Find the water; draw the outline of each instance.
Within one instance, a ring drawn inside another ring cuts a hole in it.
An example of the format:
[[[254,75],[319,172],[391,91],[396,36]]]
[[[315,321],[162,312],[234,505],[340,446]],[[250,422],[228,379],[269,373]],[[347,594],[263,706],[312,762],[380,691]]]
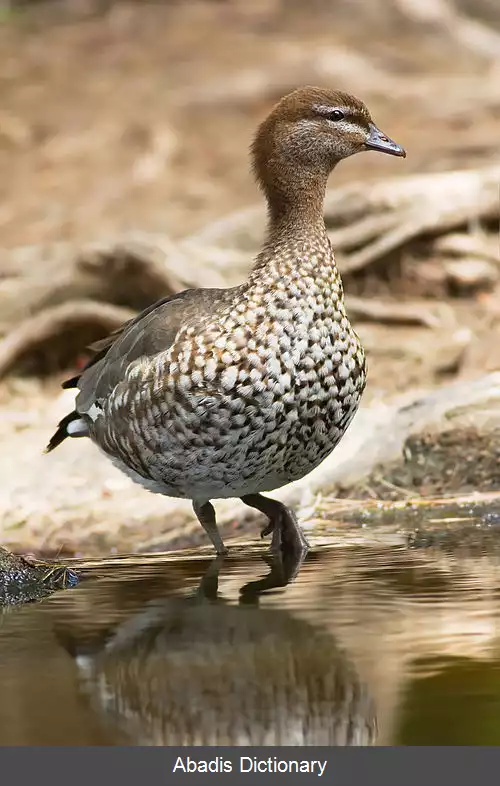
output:
[[[319,539],[292,582],[283,587],[285,573],[297,566],[266,562],[261,548],[240,546],[224,560],[214,561],[205,554],[173,557],[154,555],[86,563],[81,584],[33,604],[5,608],[0,618],[0,744],[350,744],[489,744],[500,745],[500,534],[484,520],[440,528],[435,538],[379,529],[353,538]]]

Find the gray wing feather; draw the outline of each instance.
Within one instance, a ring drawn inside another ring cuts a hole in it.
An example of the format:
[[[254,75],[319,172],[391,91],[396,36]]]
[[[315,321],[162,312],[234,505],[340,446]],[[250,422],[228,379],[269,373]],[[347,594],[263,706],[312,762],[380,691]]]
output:
[[[125,324],[116,334],[115,338],[106,349],[107,339],[100,343],[105,349],[103,356],[87,365],[78,381],[79,394],[76,399],[76,411],[84,415],[94,403],[107,398],[119,382],[123,381],[127,367],[140,358],[154,356],[160,352],[168,350],[174,341],[180,327],[194,319],[198,319],[211,312],[229,290],[216,289],[195,289],[184,291],[172,297],[159,301]]]

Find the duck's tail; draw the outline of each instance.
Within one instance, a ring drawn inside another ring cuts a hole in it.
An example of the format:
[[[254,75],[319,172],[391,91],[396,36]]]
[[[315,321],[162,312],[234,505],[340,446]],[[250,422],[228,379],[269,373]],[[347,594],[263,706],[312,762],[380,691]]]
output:
[[[46,453],[50,452],[63,442],[66,437],[86,437],[89,433],[87,423],[78,412],[73,411],[61,420],[56,431],[50,440],[44,451]]]

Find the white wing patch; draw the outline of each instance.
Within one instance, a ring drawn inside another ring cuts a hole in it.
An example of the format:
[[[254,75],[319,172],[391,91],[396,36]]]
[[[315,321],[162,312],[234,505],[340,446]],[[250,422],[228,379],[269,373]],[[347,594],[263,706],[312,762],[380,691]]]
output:
[[[72,437],[81,437],[88,436],[88,426],[84,419],[72,420],[67,426],[66,429],[67,434]]]
[[[85,414],[94,422],[102,413],[102,408],[94,401]],[[75,421],[76,423],[80,421]]]

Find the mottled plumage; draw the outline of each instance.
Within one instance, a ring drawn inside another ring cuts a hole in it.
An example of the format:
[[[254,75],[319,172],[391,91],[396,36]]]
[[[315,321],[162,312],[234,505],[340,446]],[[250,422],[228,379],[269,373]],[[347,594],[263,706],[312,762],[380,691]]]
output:
[[[342,285],[321,213],[328,175],[340,159],[370,147],[401,156],[405,152],[375,128],[364,104],[346,94],[306,87],[285,97],[261,125],[252,148],[254,170],[268,201],[269,224],[266,242],[246,283],[230,289],[187,290],[158,302],[94,347],[97,353],[81,374],[64,385],[79,388],[74,412],[64,419],[49,445],[49,451],[67,436],[89,436],[123,471],[152,491],[193,500],[194,509],[218,551],[225,550],[216,527],[211,499],[237,497],[269,516],[274,545],[307,548],[293,513],[279,503],[259,495],[307,475],[335,448],[356,412],[365,385],[366,369],[364,352],[345,312]]]

